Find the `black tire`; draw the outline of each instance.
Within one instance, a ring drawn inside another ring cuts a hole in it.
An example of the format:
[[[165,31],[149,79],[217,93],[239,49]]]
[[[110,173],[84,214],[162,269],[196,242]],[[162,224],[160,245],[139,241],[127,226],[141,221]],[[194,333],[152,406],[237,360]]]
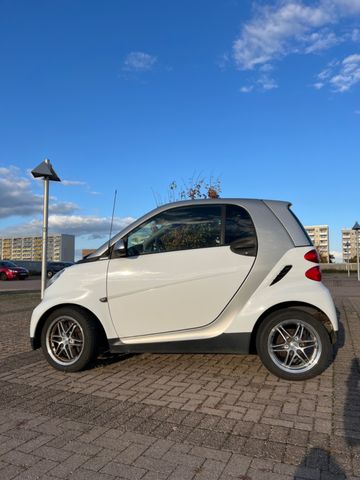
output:
[[[47,274],[47,278],[49,278],[49,279],[53,276],[53,272],[52,271],[48,271]]]
[[[257,351],[264,365],[270,372],[283,379],[296,381],[310,379],[322,373],[331,363],[333,353],[329,334],[321,321],[315,318],[310,314],[301,310],[291,309],[282,310],[269,315],[261,324],[257,333],[256,342]],[[296,336],[296,332],[302,333],[301,337]],[[303,325],[304,330],[300,331]]]
[[[6,274],[3,272],[1,272],[0,275],[0,280],[2,281],[6,281],[8,279]]]
[[[92,364],[95,360],[99,352],[97,340],[99,336],[98,328],[93,318],[85,312],[75,307],[70,308],[63,307],[51,313],[45,322],[42,329],[41,336],[41,344],[43,352],[48,362],[57,370],[69,372],[75,372],[83,370]],[[73,332],[65,334],[66,326],[73,327]],[[64,349],[64,340],[59,334],[61,330],[63,336],[68,338],[67,342]],[[74,354],[74,358],[67,358]],[[82,346],[79,345],[82,340]]]

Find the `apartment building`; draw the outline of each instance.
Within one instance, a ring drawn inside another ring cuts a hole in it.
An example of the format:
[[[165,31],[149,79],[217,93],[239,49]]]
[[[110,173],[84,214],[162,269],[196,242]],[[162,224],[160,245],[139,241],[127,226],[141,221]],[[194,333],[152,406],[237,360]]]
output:
[[[317,249],[324,262],[329,262],[329,229],[328,225],[313,225],[311,226],[304,226],[307,232],[314,245]]]
[[[356,243],[358,239],[359,245],[359,252],[360,250],[360,234],[353,230],[349,228],[347,229],[342,229],[342,250],[343,260],[346,262],[352,259],[356,259],[357,255],[357,248]]]
[[[0,237],[0,259],[16,260],[41,261],[42,253],[42,236],[22,236],[20,237]],[[74,235],[62,234],[48,235],[48,252],[47,256],[49,261],[66,261],[73,262],[74,260],[75,244],[75,239]]]

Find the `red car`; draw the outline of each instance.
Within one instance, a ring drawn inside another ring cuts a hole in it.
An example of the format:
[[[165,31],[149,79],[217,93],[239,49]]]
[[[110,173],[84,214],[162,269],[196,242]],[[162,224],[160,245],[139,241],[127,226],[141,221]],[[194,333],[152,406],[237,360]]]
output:
[[[22,267],[17,266],[16,264],[10,261],[0,261],[0,280],[7,280],[20,279],[22,280],[26,279],[29,275],[29,271],[26,269]]]

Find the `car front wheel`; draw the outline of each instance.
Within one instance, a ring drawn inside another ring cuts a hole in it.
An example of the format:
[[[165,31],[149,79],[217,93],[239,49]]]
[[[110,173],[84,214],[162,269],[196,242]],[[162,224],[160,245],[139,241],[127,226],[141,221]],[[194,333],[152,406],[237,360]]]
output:
[[[62,371],[74,372],[79,371],[84,369],[95,360],[98,352],[96,338],[98,338],[96,325],[92,318],[81,310],[74,308],[61,308],[51,313],[45,322],[42,330],[41,343],[44,354],[48,362],[55,368]]]
[[[263,363],[267,369],[279,377],[288,380],[303,380],[313,378],[326,369],[331,362],[332,356],[332,348],[328,332],[321,322],[308,313],[301,310],[290,309],[273,313],[263,321],[259,328],[256,340],[257,351]]]

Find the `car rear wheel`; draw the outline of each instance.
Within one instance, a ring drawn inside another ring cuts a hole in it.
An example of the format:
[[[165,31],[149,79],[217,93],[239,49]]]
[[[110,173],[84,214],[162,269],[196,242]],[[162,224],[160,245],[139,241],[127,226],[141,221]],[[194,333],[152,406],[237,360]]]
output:
[[[260,324],[256,340],[257,351],[263,363],[267,369],[279,377],[289,380],[303,380],[315,377],[327,368],[332,358],[332,348],[328,332],[321,322],[308,313],[301,310],[291,309],[273,313]]]
[[[43,326],[41,338],[41,343],[44,354],[49,363],[55,368],[62,371],[74,372],[79,371],[84,369],[95,360],[98,352],[96,338],[98,338],[96,325],[92,318],[82,311],[74,308],[61,308],[51,313]]]
[[[7,275],[3,272],[1,272],[0,275],[0,280],[2,281],[6,281],[7,279]]]

